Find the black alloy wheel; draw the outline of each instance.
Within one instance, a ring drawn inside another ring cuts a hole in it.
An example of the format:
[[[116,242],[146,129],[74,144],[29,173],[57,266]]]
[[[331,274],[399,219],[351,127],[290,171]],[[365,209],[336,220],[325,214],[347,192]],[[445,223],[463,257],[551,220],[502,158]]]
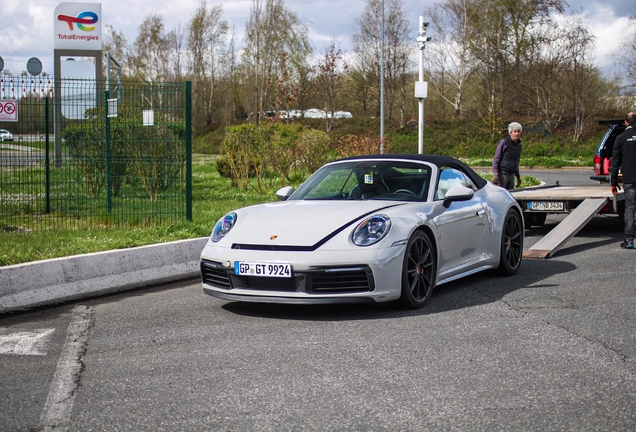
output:
[[[520,266],[523,252],[524,232],[519,213],[512,209],[510,209],[505,217],[501,240],[500,260],[498,270],[502,275],[512,275],[516,274]]]
[[[435,284],[436,272],[436,255],[432,244],[429,238],[424,232],[416,231],[409,240],[406,249],[403,266],[402,277],[402,285],[400,301],[403,306],[410,309],[417,309],[423,307],[430,297]]]

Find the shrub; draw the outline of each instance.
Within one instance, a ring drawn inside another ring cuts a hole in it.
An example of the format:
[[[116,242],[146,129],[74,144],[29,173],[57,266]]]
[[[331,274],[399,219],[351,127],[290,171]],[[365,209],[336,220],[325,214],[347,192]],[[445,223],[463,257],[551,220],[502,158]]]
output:
[[[297,165],[300,171],[308,173],[312,173],[323,165],[334,156],[334,151],[331,140],[326,132],[314,129],[304,129],[301,133],[297,140],[298,156],[299,157]]]
[[[259,125],[249,124],[227,128],[226,135],[223,145],[224,154],[217,166],[220,175],[230,177],[233,183],[244,191],[251,187],[250,178],[257,178],[257,189],[261,194],[262,188],[262,178],[267,174],[270,179],[279,178],[283,187],[286,181],[292,181],[292,173],[296,171],[296,177],[302,176],[301,172],[311,173],[333,156],[331,142],[326,132],[311,129],[295,124],[265,123]]]
[[[381,140],[380,136],[373,136],[369,134],[365,135],[355,135],[349,134],[339,138],[336,145],[335,150],[338,157],[346,157],[371,154],[379,154],[381,147]],[[390,153],[390,138],[385,137],[383,145],[384,147],[384,153]]]

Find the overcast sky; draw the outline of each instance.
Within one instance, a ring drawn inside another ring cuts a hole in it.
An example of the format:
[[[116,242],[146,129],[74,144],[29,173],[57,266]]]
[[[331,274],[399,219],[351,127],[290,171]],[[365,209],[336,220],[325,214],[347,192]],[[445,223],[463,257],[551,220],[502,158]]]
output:
[[[53,72],[53,19],[54,9],[61,2],[52,0],[0,0],[0,56],[4,61],[6,71],[19,72],[26,69],[26,62],[31,57],[38,57],[42,62],[44,71]],[[349,38],[353,27],[354,17],[359,15],[367,3],[363,0],[287,0],[286,5],[297,14],[300,19],[308,24],[310,39],[316,51],[322,53],[334,36],[344,51],[350,49]],[[611,54],[624,39],[634,32],[628,28],[629,16],[636,13],[636,0],[569,0],[568,13],[582,13],[592,32],[597,38],[596,64],[606,72],[614,70]],[[132,43],[144,18],[153,12],[163,16],[166,29],[170,31],[178,22],[186,25],[199,4],[201,0],[110,0],[102,2],[102,25],[109,24],[126,35],[128,42]],[[209,7],[222,3],[225,20],[237,28],[237,34],[240,38],[253,0],[208,1]],[[434,4],[437,0],[404,0],[413,26],[414,52],[418,49],[415,40],[420,15],[424,13],[425,8]]]

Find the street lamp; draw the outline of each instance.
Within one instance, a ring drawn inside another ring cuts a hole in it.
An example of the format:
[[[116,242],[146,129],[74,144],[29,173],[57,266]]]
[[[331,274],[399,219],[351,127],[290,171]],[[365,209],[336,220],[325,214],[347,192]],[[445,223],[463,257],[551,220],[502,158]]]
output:
[[[415,97],[419,99],[418,126],[418,153],[423,154],[424,117],[424,100],[427,96],[427,82],[424,81],[423,52],[427,42],[431,40],[431,37],[425,36],[429,23],[424,21],[424,16],[419,16],[419,27],[417,40],[419,47],[419,76],[418,80],[415,84]]]

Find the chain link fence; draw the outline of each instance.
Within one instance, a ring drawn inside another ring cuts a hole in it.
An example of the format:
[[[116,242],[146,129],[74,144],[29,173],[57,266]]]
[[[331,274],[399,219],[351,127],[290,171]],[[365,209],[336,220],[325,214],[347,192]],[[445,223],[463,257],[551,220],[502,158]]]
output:
[[[2,121],[7,118],[0,116],[0,128],[9,133],[0,133],[0,228],[6,231],[16,230],[71,229],[117,226],[140,227],[192,220],[191,83],[156,83],[126,82],[107,88],[104,81],[64,79],[43,88],[21,88],[16,92],[6,92],[6,87],[0,88],[0,99],[17,107],[17,121]]]

